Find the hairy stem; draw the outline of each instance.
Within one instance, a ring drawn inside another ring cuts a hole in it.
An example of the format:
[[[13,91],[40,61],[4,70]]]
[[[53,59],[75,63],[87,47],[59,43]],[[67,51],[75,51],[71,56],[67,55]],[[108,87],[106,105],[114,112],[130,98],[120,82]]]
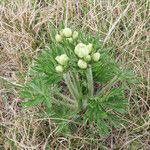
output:
[[[82,105],[81,104],[80,100],[80,96],[78,88],[75,83],[76,83],[76,81],[74,81],[74,83],[72,82],[71,77],[69,72],[65,74],[64,73],[64,77],[65,83],[66,83],[69,90],[72,96],[78,103],[78,109],[80,110]],[[77,80],[75,78],[73,80]]]
[[[73,80],[73,83],[76,88],[78,92],[79,99],[82,99],[83,93],[82,95],[82,90],[80,85],[79,78],[78,74],[77,74],[71,72],[71,76]]]
[[[91,66],[89,66],[88,70],[87,68],[86,76],[87,80],[88,92],[89,97],[93,97],[94,91],[93,82],[93,78]]]
[[[58,100],[53,97],[50,97],[53,99],[53,103],[56,104],[61,104],[68,107],[68,108],[75,109],[76,107],[76,105],[67,103],[63,101]]]
[[[65,102],[72,103],[70,104],[76,105],[76,102],[72,99],[69,98],[69,97],[58,92],[59,93],[56,93],[57,96],[65,100]]]

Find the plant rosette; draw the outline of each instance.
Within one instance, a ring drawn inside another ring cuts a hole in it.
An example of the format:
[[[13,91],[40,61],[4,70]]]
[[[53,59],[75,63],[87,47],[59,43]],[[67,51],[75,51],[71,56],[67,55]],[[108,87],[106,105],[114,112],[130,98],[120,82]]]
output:
[[[21,91],[21,95],[25,100],[22,105],[28,107],[38,105],[42,103],[47,107],[47,111],[51,114],[55,114],[61,118],[69,119],[72,116],[76,116],[77,114],[81,117],[80,124],[84,124],[88,122],[94,123],[98,130],[101,135],[107,135],[112,127],[116,127],[119,121],[125,112],[127,104],[127,100],[124,93],[126,89],[127,75],[126,71],[122,70],[112,57],[111,53],[108,49],[103,47],[103,43],[99,43],[100,39],[99,35],[93,37],[92,34],[83,33],[79,33],[69,28],[65,28],[57,31],[53,42],[52,42],[47,50],[43,50],[43,53],[39,55],[32,69],[35,72],[32,76],[31,80],[26,83],[23,87]],[[65,42],[64,38],[69,41],[70,42]],[[113,86],[117,83],[118,87]]]

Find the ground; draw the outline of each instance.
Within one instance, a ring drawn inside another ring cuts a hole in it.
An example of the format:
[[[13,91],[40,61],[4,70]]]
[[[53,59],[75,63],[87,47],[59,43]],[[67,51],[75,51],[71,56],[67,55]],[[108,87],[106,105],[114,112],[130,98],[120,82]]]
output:
[[[150,149],[150,105],[149,107],[150,101],[150,0],[86,0],[82,1],[78,0],[1,0],[0,3],[0,73],[0,150],[36,150],[53,149],[51,150],[81,149],[85,150],[112,149],[146,150]],[[39,111],[45,111],[42,108],[36,107],[26,110],[22,110],[19,106],[20,100],[18,93],[18,87],[26,81],[32,60],[37,56],[50,41],[49,34],[51,31],[50,24],[52,24],[56,27],[63,21],[67,27],[68,26],[75,29],[85,29],[94,34],[99,31],[103,40],[105,46],[112,46],[116,55],[116,61],[122,62],[122,67],[132,69],[140,82],[131,85],[128,97],[129,104],[128,113],[126,117],[127,125],[123,126],[119,129],[113,129],[111,133],[108,137],[92,137],[83,133],[81,129],[78,133],[70,135],[57,135],[57,127],[50,117],[45,115],[44,117],[39,115]]]

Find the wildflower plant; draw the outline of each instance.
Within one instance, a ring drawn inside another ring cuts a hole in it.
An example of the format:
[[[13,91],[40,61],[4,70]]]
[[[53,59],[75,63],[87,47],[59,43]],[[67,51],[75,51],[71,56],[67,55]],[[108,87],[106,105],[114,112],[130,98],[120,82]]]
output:
[[[61,128],[66,127],[69,131],[77,122],[76,128],[79,125],[89,125],[96,129],[102,135],[108,134],[111,128],[116,126],[121,123],[120,120],[125,112],[127,105],[127,100],[125,96],[125,91],[127,88],[127,82],[128,76],[126,72],[114,61],[113,57],[113,53],[108,49],[103,47],[99,34],[92,36],[91,34],[83,33],[73,30],[69,28],[65,28],[58,31],[53,32],[51,36],[52,40],[48,47],[42,52],[35,61],[34,65],[31,70],[30,79],[23,87],[21,91],[21,95],[25,100],[23,103],[24,106],[29,107],[40,104],[44,104],[47,109],[47,112],[51,115],[61,119]]]

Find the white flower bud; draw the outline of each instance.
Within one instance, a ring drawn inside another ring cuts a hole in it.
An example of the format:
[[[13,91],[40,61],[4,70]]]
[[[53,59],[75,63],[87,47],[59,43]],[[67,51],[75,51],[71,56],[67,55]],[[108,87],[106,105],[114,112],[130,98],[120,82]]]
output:
[[[63,72],[63,67],[60,65],[59,65],[55,67],[56,72],[60,72],[59,73]]]
[[[66,54],[62,54],[62,55],[56,57],[55,59],[58,63],[62,65],[66,65],[69,59],[67,55]]]
[[[62,36],[58,34],[56,34],[55,38],[56,42],[62,42]]]
[[[80,58],[86,57],[89,53],[89,52],[86,45],[82,43],[79,43],[75,48],[74,52],[75,52],[76,55]]]
[[[72,33],[72,30],[70,28],[66,28],[62,30],[63,35],[66,37],[71,37]]]
[[[100,53],[98,52],[97,52],[92,55],[92,59],[96,62],[99,61],[100,57]]]
[[[85,60],[86,61],[91,61],[91,57],[92,56],[88,55],[84,58]]]
[[[74,38],[72,39],[77,39],[78,37],[78,32],[76,31],[74,31],[72,37]]]
[[[71,44],[73,42],[73,38],[67,38],[67,39]]]
[[[93,49],[93,46],[90,42],[87,46],[87,47],[89,51],[89,53],[91,53]]]
[[[84,69],[88,68],[87,67],[87,63],[84,61],[80,59],[78,62],[78,64],[79,68]]]

